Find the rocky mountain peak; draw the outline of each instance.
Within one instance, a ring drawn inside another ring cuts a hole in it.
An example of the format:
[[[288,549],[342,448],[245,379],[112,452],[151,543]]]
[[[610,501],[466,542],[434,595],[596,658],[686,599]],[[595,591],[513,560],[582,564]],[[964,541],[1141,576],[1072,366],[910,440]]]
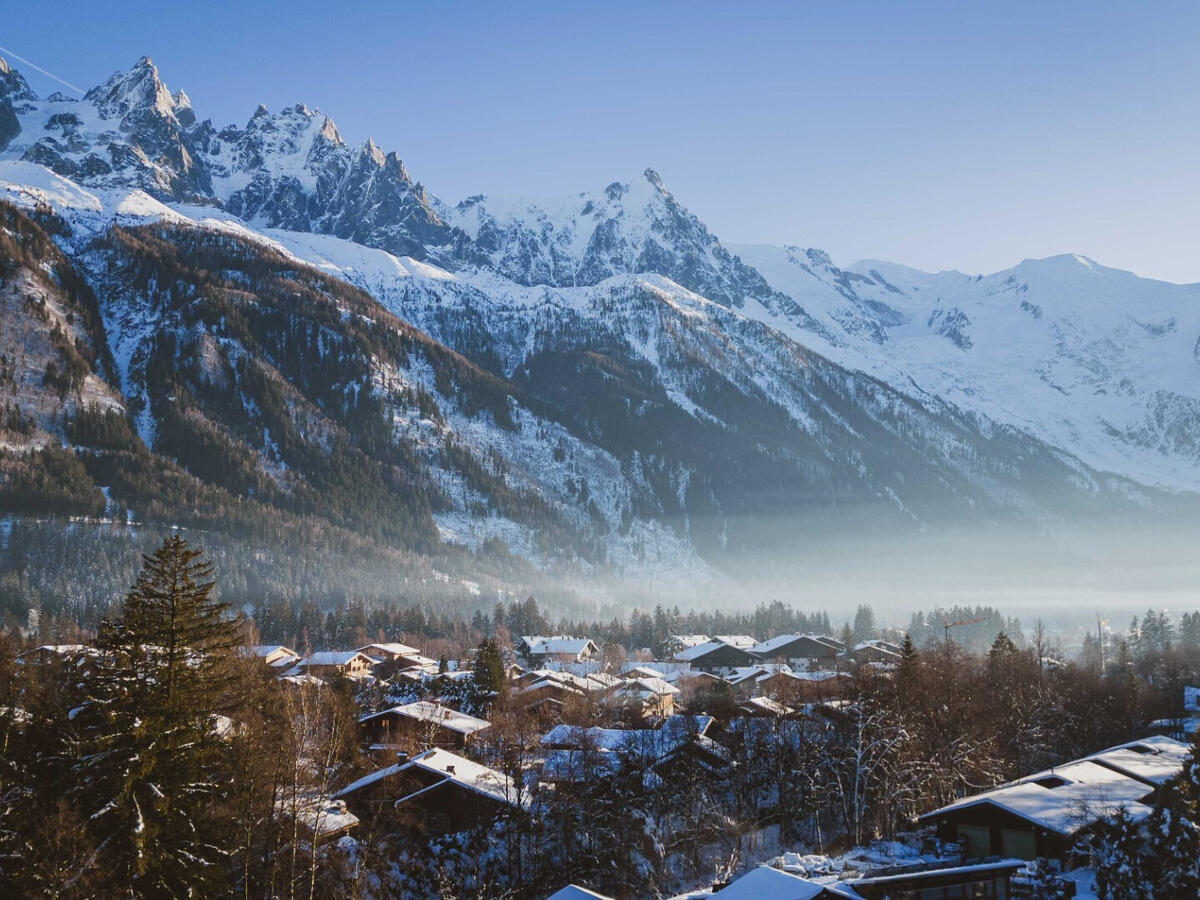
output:
[[[116,72],[100,85],[87,92],[84,99],[93,102],[103,118],[120,120],[123,127],[133,127],[147,115],[154,115],[164,119],[175,120],[175,99],[160,79],[157,69],[148,56],[143,56],[127,73]]]
[[[376,167],[381,168],[385,165],[386,158],[384,153],[373,140],[374,139],[369,137],[361,150],[361,156],[365,159],[373,163]]]
[[[7,100],[13,103],[25,101],[37,101],[37,96],[29,87],[22,75],[16,70],[12,69],[4,59],[0,57],[0,102]]]

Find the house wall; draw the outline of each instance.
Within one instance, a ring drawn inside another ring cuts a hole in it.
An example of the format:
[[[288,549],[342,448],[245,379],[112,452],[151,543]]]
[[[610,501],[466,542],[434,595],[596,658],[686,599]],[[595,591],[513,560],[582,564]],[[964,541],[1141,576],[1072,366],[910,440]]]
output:
[[[948,841],[967,840],[966,857],[997,856],[1030,859],[1037,857],[1064,859],[1070,849],[1071,841],[1062,835],[1037,826],[990,803],[983,803],[938,817],[936,824],[937,834],[940,839]]]

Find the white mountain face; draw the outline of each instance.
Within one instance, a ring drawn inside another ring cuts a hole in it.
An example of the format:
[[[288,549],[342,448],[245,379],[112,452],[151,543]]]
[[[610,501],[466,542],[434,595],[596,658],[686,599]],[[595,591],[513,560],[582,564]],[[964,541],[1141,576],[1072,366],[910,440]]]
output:
[[[1171,489],[1194,491],[1200,488],[1200,285],[1177,285],[1143,278],[1072,255],[1027,261],[993,275],[972,277],[956,272],[926,273],[891,263],[865,260],[839,271],[824,256],[794,247],[738,246],[733,251],[764,274],[771,286],[798,299],[827,329],[834,339],[791,332],[841,364],[861,369],[896,385],[911,384],[958,407],[1022,429],[1100,469]]]
[[[1037,529],[1132,509],[1178,509],[1168,491],[1200,492],[1200,288],[1149,281],[1072,256],[1029,262],[989,277],[923,273],[893,264],[866,261],[841,270],[820,250],[723,244],[647,170],[640,178],[555,201],[474,196],[455,205],[438,201],[412,180],[398,157],[369,142],[352,150],[329,118],[300,104],[273,114],[260,107],[243,128],[198,122],[186,94],[168,92],[147,58],[77,100],[35,97],[15,71],[0,68],[0,196],[25,207],[50,206],[72,227],[59,244],[93,276],[124,392],[148,441],[156,439],[151,404],[138,397],[138,362],[147,358],[161,324],[126,285],[105,283],[108,262],[92,243],[112,226],[161,222],[227,236],[304,263],[366,292],[384,309],[505,380],[516,429],[449,398],[436,424],[404,407],[401,397],[415,390],[447,396],[433,369],[375,364],[374,388],[396,411],[395,432],[410,444],[451,505],[433,514],[443,539],[475,547],[495,537],[541,567],[563,563],[527,524],[486,509],[488,501],[438,447],[451,438],[478,460],[492,460],[508,486],[543,496],[563,522],[604,544],[606,561],[627,572],[671,569],[709,577],[727,554],[753,555],[824,530],[944,529],[962,524],[1019,523]],[[266,442],[255,451],[277,479],[288,465]]]

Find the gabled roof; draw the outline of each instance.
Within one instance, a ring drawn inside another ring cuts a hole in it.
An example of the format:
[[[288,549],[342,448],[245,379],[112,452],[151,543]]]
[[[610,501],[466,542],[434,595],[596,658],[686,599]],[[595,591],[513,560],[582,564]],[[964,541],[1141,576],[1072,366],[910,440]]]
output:
[[[370,664],[374,662],[370,657],[357,651],[321,651],[309,655],[300,660],[296,665],[301,668],[306,668],[310,666],[342,666],[347,665],[356,658],[360,657]]]
[[[771,638],[757,644],[750,648],[751,652],[757,655],[768,658],[790,644],[800,641],[810,641],[822,645],[830,650],[835,652],[840,649],[828,637],[812,634],[783,634]]]
[[[673,659],[680,661],[694,661],[702,658],[713,652],[724,649],[733,648],[749,655],[748,648],[717,639],[705,643],[687,648],[676,653]]]
[[[643,664],[639,664],[625,669],[620,673],[620,678],[625,678],[632,679],[640,677],[650,677],[663,678],[667,673],[660,669]]]
[[[712,637],[714,641],[730,645],[747,651],[758,643],[756,639],[748,635],[716,635]]]
[[[558,654],[573,655],[578,655],[590,647],[596,651],[595,644],[589,639],[581,639],[565,637],[542,638],[534,638],[532,643],[528,644],[528,655],[554,655]]]
[[[1154,736],[1117,746],[1085,758],[1150,785],[1157,786],[1163,784],[1180,773],[1187,761],[1190,751],[1189,745],[1164,736]]]
[[[366,645],[357,649],[357,651],[370,656],[373,650],[388,656],[402,656],[406,657],[421,656],[419,649],[400,643],[392,642],[390,643],[374,643]]]
[[[684,648],[705,643],[711,640],[710,636],[701,634],[674,634],[669,636],[667,643],[675,645]]]
[[[574,884],[571,884],[557,891],[553,894],[549,896],[546,900],[610,900],[610,898]]]
[[[766,865],[761,865],[735,881],[714,895],[717,900],[811,900],[818,897],[826,889],[823,885]]]
[[[1153,791],[1150,785],[1092,761],[1084,760],[1066,764],[955,802],[919,817],[926,820],[979,805],[991,804],[1050,831],[1066,836],[1114,814],[1125,807],[1133,818],[1142,818],[1150,812],[1150,807],[1143,803]]]
[[[653,677],[644,677],[635,679],[627,680],[621,684],[619,691],[638,693],[643,695],[662,696],[671,695],[680,693],[680,689],[661,678]]]
[[[391,716],[400,716],[422,722],[433,724],[461,734],[468,735],[490,727],[491,723],[436,703],[423,700],[397,706],[360,718],[360,723],[372,721],[379,718]]]
[[[768,697],[755,697],[745,701],[741,706],[751,712],[764,713],[775,716],[787,716],[796,712],[791,708]]]
[[[334,795],[337,799],[358,791],[388,777],[415,769],[442,776],[442,780],[502,802],[514,804],[511,780],[499,772],[451,752],[439,749],[431,749],[415,756],[406,762],[394,764],[371,773],[351,783]],[[398,802],[414,795],[409,795]]]

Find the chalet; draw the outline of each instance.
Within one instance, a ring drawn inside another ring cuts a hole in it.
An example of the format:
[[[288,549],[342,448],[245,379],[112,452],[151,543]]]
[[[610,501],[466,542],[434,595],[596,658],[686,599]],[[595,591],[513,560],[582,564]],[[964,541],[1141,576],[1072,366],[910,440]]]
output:
[[[437,661],[425,656],[416,648],[400,643],[373,643],[356,649],[356,652],[361,653],[379,662],[390,664],[394,669],[402,669],[415,666],[438,666]]]
[[[298,662],[287,674],[305,674],[326,679],[340,677],[358,678],[367,675],[375,664],[375,660],[357,651],[324,651],[311,654]]]
[[[994,898],[1000,900],[1013,897],[1012,876],[1026,865],[1024,860],[1010,858],[965,865],[937,866],[926,868],[887,871],[849,879],[836,885],[842,889],[849,888],[849,897],[860,897],[864,900],[891,900],[895,898],[910,898],[914,900],[942,900],[946,898]]]
[[[502,773],[445,750],[435,748],[367,775],[344,788],[335,795],[360,817],[373,817],[385,808],[410,811],[422,830],[432,834],[446,834],[461,831],[478,823],[492,821],[504,814],[521,808],[516,785]]]
[[[1064,859],[1077,835],[1124,807],[1135,820],[1149,814],[1156,790],[1183,768],[1189,746],[1165,737],[1157,736],[1114,747],[1091,756],[959,800],[921,816],[918,821],[935,826],[940,839],[963,842],[965,858],[980,858],[996,854],[1025,860],[1041,857]]]
[[[580,639],[564,636],[543,637],[537,636],[524,636],[517,649],[535,666],[543,666],[551,661],[562,664],[586,662],[600,657],[600,651],[596,644],[589,639]]]
[[[736,668],[726,679],[732,686],[736,695],[742,697],[748,697],[770,693],[771,687],[781,693],[787,693],[780,688],[790,682],[800,685],[799,679],[795,679],[789,667],[783,663],[765,663],[756,665]]]
[[[451,750],[462,750],[475,734],[490,727],[489,722],[429,701],[417,701],[412,703],[397,706],[363,717],[359,720],[360,730],[366,743],[376,750],[395,748],[417,747],[426,748],[431,746]]]
[[[609,698],[611,702],[644,718],[665,717],[673,715],[675,708],[675,697],[680,693],[680,689],[658,677],[640,677],[633,679],[618,680],[618,685]]]
[[[762,900],[769,897],[784,900],[892,900],[897,897],[906,900],[945,900],[949,898],[990,898],[994,900],[1007,900],[1012,897],[1011,884],[1013,875],[1026,864],[1022,860],[1006,859],[970,865],[931,865],[899,867],[841,879],[831,877],[809,878],[765,865],[761,865],[714,893],[715,900]]]
[[[301,660],[301,655],[287,647],[280,645],[255,645],[248,648],[247,655],[261,659],[264,665],[277,672],[283,672],[290,669]]]
[[[830,638],[812,634],[800,635],[789,634],[774,637],[750,647],[750,652],[760,660],[772,662],[782,662],[794,670],[807,671],[833,667],[842,648]]]
[[[855,645],[842,652],[843,658],[855,664],[895,664],[901,662],[902,648],[889,642],[881,640],[866,640]]]
[[[750,653],[748,648],[737,646],[719,639],[715,639],[706,643],[689,648],[677,653],[673,660],[677,662],[688,662],[695,671],[724,676],[732,674],[736,668],[756,665],[758,659]]]

